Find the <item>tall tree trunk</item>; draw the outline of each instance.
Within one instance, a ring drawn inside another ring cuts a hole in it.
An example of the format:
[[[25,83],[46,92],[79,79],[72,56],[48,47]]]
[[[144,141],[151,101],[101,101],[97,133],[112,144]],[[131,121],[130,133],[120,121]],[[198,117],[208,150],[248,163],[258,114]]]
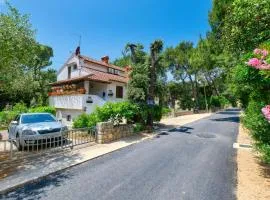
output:
[[[195,104],[194,105],[194,112],[197,106],[198,101],[197,98],[197,93],[196,86],[193,80],[191,75],[189,74],[188,73],[188,77],[190,81],[192,89],[192,92]]]
[[[198,84],[197,77],[197,73],[195,73],[194,77],[195,75],[195,97],[196,95],[195,100],[195,111],[196,113],[198,109],[199,111],[199,106],[198,91]]]
[[[129,44],[128,47],[130,48],[131,56],[131,62],[134,64],[136,64],[136,52],[135,51],[137,46],[134,44]]]
[[[208,71],[208,76],[210,80],[211,81],[215,91],[218,96],[220,95],[220,93],[216,86],[215,82],[211,77],[210,71],[209,73]]]
[[[172,102],[173,112],[173,117],[177,116],[176,115],[176,98],[173,98]]]
[[[153,52],[151,55],[151,64],[149,72],[150,80],[149,84],[148,99],[147,97],[148,103],[153,104],[154,104],[154,100],[155,94],[154,95],[155,90],[156,74],[155,64],[156,65],[155,55]],[[153,115],[151,111],[148,115],[147,124],[149,126],[153,126]]]

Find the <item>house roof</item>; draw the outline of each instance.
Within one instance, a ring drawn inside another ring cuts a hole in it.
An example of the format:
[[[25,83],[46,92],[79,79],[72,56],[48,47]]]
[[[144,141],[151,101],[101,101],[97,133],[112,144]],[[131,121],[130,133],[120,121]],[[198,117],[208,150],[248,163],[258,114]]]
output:
[[[125,68],[122,68],[109,63],[110,64],[108,64],[104,62],[95,60],[89,57],[81,55],[79,55],[79,58],[81,58],[88,62],[93,63],[107,67],[113,68],[121,71],[125,72]]]
[[[77,82],[85,80],[90,80],[105,83],[111,83],[111,81],[115,81],[119,82],[126,83],[128,82],[128,78],[116,75],[110,74],[105,72],[97,71],[93,71],[89,69],[90,74],[80,77],[63,80],[52,83],[49,84],[53,86]]]
[[[68,79],[55,82],[49,84],[53,86],[65,84],[74,83],[86,80],[91,80],[99,82],[108,83],[110,83],[110,81],[100,78],[94,76],[94,74],[90,74],[85,76],[74,78]]]
[[[128,82],[128,78],[117,75],[107,73],[99,71],[92,71],[93,75],[92,73],[91,80],[100,80],[109,82],[111,81],[115,81],[119,82],[126,83]]]

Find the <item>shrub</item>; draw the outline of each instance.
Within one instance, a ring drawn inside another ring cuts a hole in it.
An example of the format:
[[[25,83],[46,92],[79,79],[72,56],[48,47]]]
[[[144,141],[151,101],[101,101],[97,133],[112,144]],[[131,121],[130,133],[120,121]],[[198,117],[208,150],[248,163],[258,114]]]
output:
[[[100,107],[97,107],[95,111],[89,115],[85,114],[80,115],[79,117],[74,120],[73,125],[74,128],[92,127],[96,125],[96,123],[104,121],[110,121],[114,123],[115,124],[117,124],[121,122],[123,118],[127,120],[129,122],[133,122],[135,117],[138,113],[139,110],[137,106],[129,102],[119,102],[115,103],[109,102]]]
[[[252,137],[255,141],[255,145],[256,149],[260,152],[262,160],[267,163],[270,163],[270,124],[267,120],[263,115],[261,111],[261,109],[265,104],[262,102],[258,102],[253,100],[251,101],[250,101],[247,108],[245,112],[245,116],[243,118],[243,123],[250,131],[250,133]]]
[[[270,124],[267,120],[268,116],[265,106],[269,105],[270,93],[270,81],[269,70],[264,70],[265,68],[269,68],[268,58],[266,58],[266,54],[262,56],[262,49],[268,49],[270,43],[269,42],[262,45],[259,49],[255,49],[253,53],[249,53],[243,56],[239,63],[232,71],[232,79],[231,77],[232,86],[231,88],[236,97],[240,99],[242,104],[245,109],[245,114],[242,121],[245,127],[248,128],[251,135],[255,142],[256,149],[260,152],[262,160],[265,162],[270,163]],[[261,59],[260,60],[259,64],[254,63],[254,61],[259,61],[253,58]],[[262,113],[262,108],[265,108],[263,111]]]
[[[171,114],[171,109],[167,107],[162,107],[162,116],[167,116],[170,112]]]
[[[210,101],[210,107],[215,108],[224,108],[225,106],[230,104],[229,100],[225,97],[223,96],[211,96]]]
[[[85,113],[84,113],[80,115],[74,120],[73,125],[74,128],[81,128],[88,127],[89,125],[89,120],[90,122],[89,118],[90,119],[89,115],[88,115]]]
[[[150,112],[152,112],[154,120],[155,121],[160,121],[160,120],[162,116],[162,107],[156,105],[156,106],[149,107],[148,105],[144,104],[133,104],[129,102],[125,101],[127,102],[119,102],[115,103],[109,102],[105,104],[101,107],[97,107],[95,111],[89,115],[85,114],[80,115],[79,117],[74,120],[73,125],[74,128],[92,127],[96,125],[97,122],[110,121],[114,123],[115,124],[122,122],[122,119],[126,119],[128,123],[141,122],[139,123],[145,124],[147,120],[147,117]]]
[[[0,112],[0,123],[3,125],[7,125],[14,119],[17,114],[19,114],[19,113],[12,111],[4,111]]]
[[[259,102],[253,101],[251,101],[248,106],[245,112],[245,116],[243,118],[243,122],[246,127],[250,130],[251,135],[256,142],[270,145],[270,124],[264,117],[261,111],[261,109],[264,105],[264,104]]]
[[[221,104],[219,100],[218,96],[211,96],[210,101],[210,106],[213,107],[221,107]]]
[[[268,144],[261,143],[257,143],[256,145],[256,149],[262,154],[260,156],[263,162],[270,164],[270,145]]]
[[[153,113],[153,120],[156,121],[160,121],[162,117],[162,106],[155,105],[154,107],[150,108],[150,111],[154,112]]]
[[[87,127],[92,128],[99,122],[101,122],[96,113],[93,113],[88,116],[88,120]]]
[[[145,128],[145,126],[141,123],[137,123],[135,124],[133,129],[135,133],[137,133],[144,130]]]
[[[95,111],[94,111],[97,115],[98,118],[102,121],[108,121],[114,114],[114,109],[115,111],[113,103],[109,102],[105,104],[101,107],[97,107]]]
[[[17,103],[12,107],[10,108],[12,109],[7,109],[1,112],[0,113],[0,123],[3,125],[1,126],[6,126],[14,119],[16,115],[23,113],[26,113],[28,109],[24,103]]]
[[[134,121],[134,118],[136,114],[137,114],[139,110],[138,106],[129,102],[121,102],[117,107],[116,105],[117,110],[116,108],[115,112],[120,114],[120,115],[126,119],[131,122]]]
[[[44,113],[42,112],[48,113],[52,113],[50,114],[56,115],[56,109],[54,107],[48,106],[41,106],[37,107],[34,107],[29,109],[28,112],[39,113]]]
[[[153,117],[153,121],[160,121],[162,117],[162,107],[158,105],[148,106],[150,105],[144,104],[138,104],[138,112],[136,116],[135,122],[140,122],[144,124],[146,124],[149,113],[152,113]]]
[[[139,110],[137,106],[136,105],[129,102],[119,102],[115,103],[109,102],[104,105],[105,106],[99,107],[97,108],[95,112],[97,116],[97,118],[101,121],[107,121],[118,122],[122,120],[124,117],[128,122],[132,122],[134,119]]]
[[[17,113],[18,114],[22,113],[26,113],[28,110],[27,106],[23,103],[17,103],[12,107],[12,111]]]

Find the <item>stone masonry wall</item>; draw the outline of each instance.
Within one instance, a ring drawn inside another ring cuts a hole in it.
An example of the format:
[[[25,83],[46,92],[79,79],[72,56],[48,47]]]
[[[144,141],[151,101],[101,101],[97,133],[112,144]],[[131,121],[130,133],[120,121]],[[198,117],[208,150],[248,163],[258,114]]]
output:
[[[112,141],[117,140],[121,138],[130,136],[134,134],[133,127],[132,125],[128,124],[122,124],[115,126],[110,122],[101,122],[97,124],[97,143],[101,144],[106,143],[108,143]]]

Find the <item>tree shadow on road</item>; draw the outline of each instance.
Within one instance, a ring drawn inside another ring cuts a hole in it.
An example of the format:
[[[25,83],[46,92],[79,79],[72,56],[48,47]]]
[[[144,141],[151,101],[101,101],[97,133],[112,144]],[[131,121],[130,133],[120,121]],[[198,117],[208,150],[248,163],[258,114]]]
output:
[[[191,130],[195,129],[190,127],[185,126],[182,126],[169,130],[169,132],[177,132],[182,133],[191,134]]]
[[[239,123],[240,121],[239,117],[235,116],[236,117],[230,117],[222,118],[210,119],[211,121],[224,122],[230,122]]]
[[[65,171],[56,173],[31,183],[24,185],[25,186],[19,188],[12,192],[0,196],[0,200],[2,198],[7,200],[12,199],[20,200],[25,199],[37,200],[38,199],[44,198],[45,193],[52,188],[61,186],[61,185],[66,179],[70,179],[74,175],[70,174],[67,170]]]
[[[231,115],[237,115],[240,113],[236,111],[222,111],[217,113],[218,114]]]

